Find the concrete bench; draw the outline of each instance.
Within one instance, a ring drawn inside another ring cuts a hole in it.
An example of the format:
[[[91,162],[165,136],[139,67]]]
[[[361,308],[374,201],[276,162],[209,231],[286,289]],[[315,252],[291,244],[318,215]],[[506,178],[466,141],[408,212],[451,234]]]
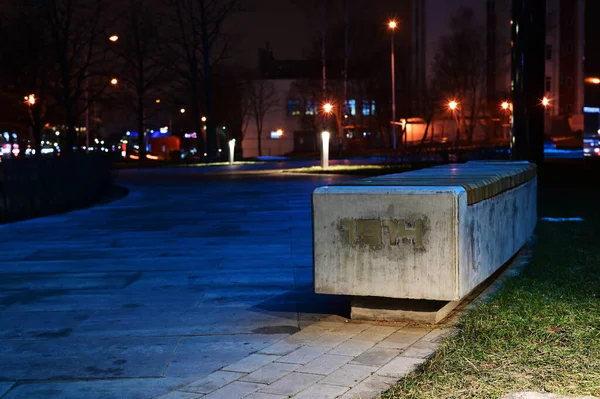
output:
[[[477,286],[487,279],[513,256],[527,242],[537,222],[537,181],[535,165],[524,162],[470,162],[465,164],[446,165],[415,171],[369,178],[316,189],[313,194],[314,286],[316,293],[352,296],[352,318],[437,323]]]

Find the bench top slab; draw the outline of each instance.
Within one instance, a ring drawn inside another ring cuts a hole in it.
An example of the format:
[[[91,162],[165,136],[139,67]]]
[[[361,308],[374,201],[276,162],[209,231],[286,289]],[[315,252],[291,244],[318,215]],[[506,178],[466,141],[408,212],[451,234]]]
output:
[[[460,187],[464,188],[467,194],[467,200],[469,205],[491,198],[505,191],[512,189],[533,179],[536,175],[536,165],[527,162],[493,161],[475,161],[462,164],[449,164],[408,172],[378,176],[337,184],[337,186],[411,186],[416,187],[421,186]]]

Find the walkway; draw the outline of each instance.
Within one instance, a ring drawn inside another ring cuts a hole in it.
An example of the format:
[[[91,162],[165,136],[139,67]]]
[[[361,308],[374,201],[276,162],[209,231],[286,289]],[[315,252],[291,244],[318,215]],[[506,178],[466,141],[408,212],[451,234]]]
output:
[[[131,397],[148,398],[158,396],[202,378],[274,343],[332,313],[343,313],[347,308],[346,299],[315,296],[311,289],[312,273],[310,196],[312,188],[349,177],[229,175],[212,176],[189,169],[169,169],[154,173],[147,171],[120,171],[120,181],[133,189],[129,196],[117,202],[77,212],[1,226],[2,258],[0,262],[0,398],[93,397]]]

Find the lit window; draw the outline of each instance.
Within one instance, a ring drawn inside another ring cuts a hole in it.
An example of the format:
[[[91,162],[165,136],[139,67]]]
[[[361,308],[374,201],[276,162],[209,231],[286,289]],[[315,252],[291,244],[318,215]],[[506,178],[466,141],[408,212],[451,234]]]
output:
[[[316,111],[315,102],[311,100],[307,100],[306,102],[305,115],[315,115],[316,113]]]
[[[362,103],[362,114],[366,116],[370,115],[371,113],[370,102],[367,100],[363,100]]]
[[[356,100],[352,99],[346,101],[346,113],[350,114],[351,115],[356,115]]]
[[[375,115],[376,108],[375,103],[375,101],[363,100],[362,103],[362,114],[366,116],[371,115]]]
[[[290,116],[298,116],[301,114],[300,105],[300,100],[288,100],[287,109],[287,115]]]

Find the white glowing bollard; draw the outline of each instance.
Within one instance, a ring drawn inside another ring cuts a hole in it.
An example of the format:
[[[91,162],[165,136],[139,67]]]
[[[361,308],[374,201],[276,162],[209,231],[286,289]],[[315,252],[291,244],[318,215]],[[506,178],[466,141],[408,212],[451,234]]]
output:
[[[330,133],[326,131],[325,131],[321,133],[322,143],[322,148],[321,165],[322,169],[327,170],[329,166],[329,147]]]
[[[236,139],[232,139],[228,142],[229,146],[229,164],[233,166],[234,160],[235,140]]]

